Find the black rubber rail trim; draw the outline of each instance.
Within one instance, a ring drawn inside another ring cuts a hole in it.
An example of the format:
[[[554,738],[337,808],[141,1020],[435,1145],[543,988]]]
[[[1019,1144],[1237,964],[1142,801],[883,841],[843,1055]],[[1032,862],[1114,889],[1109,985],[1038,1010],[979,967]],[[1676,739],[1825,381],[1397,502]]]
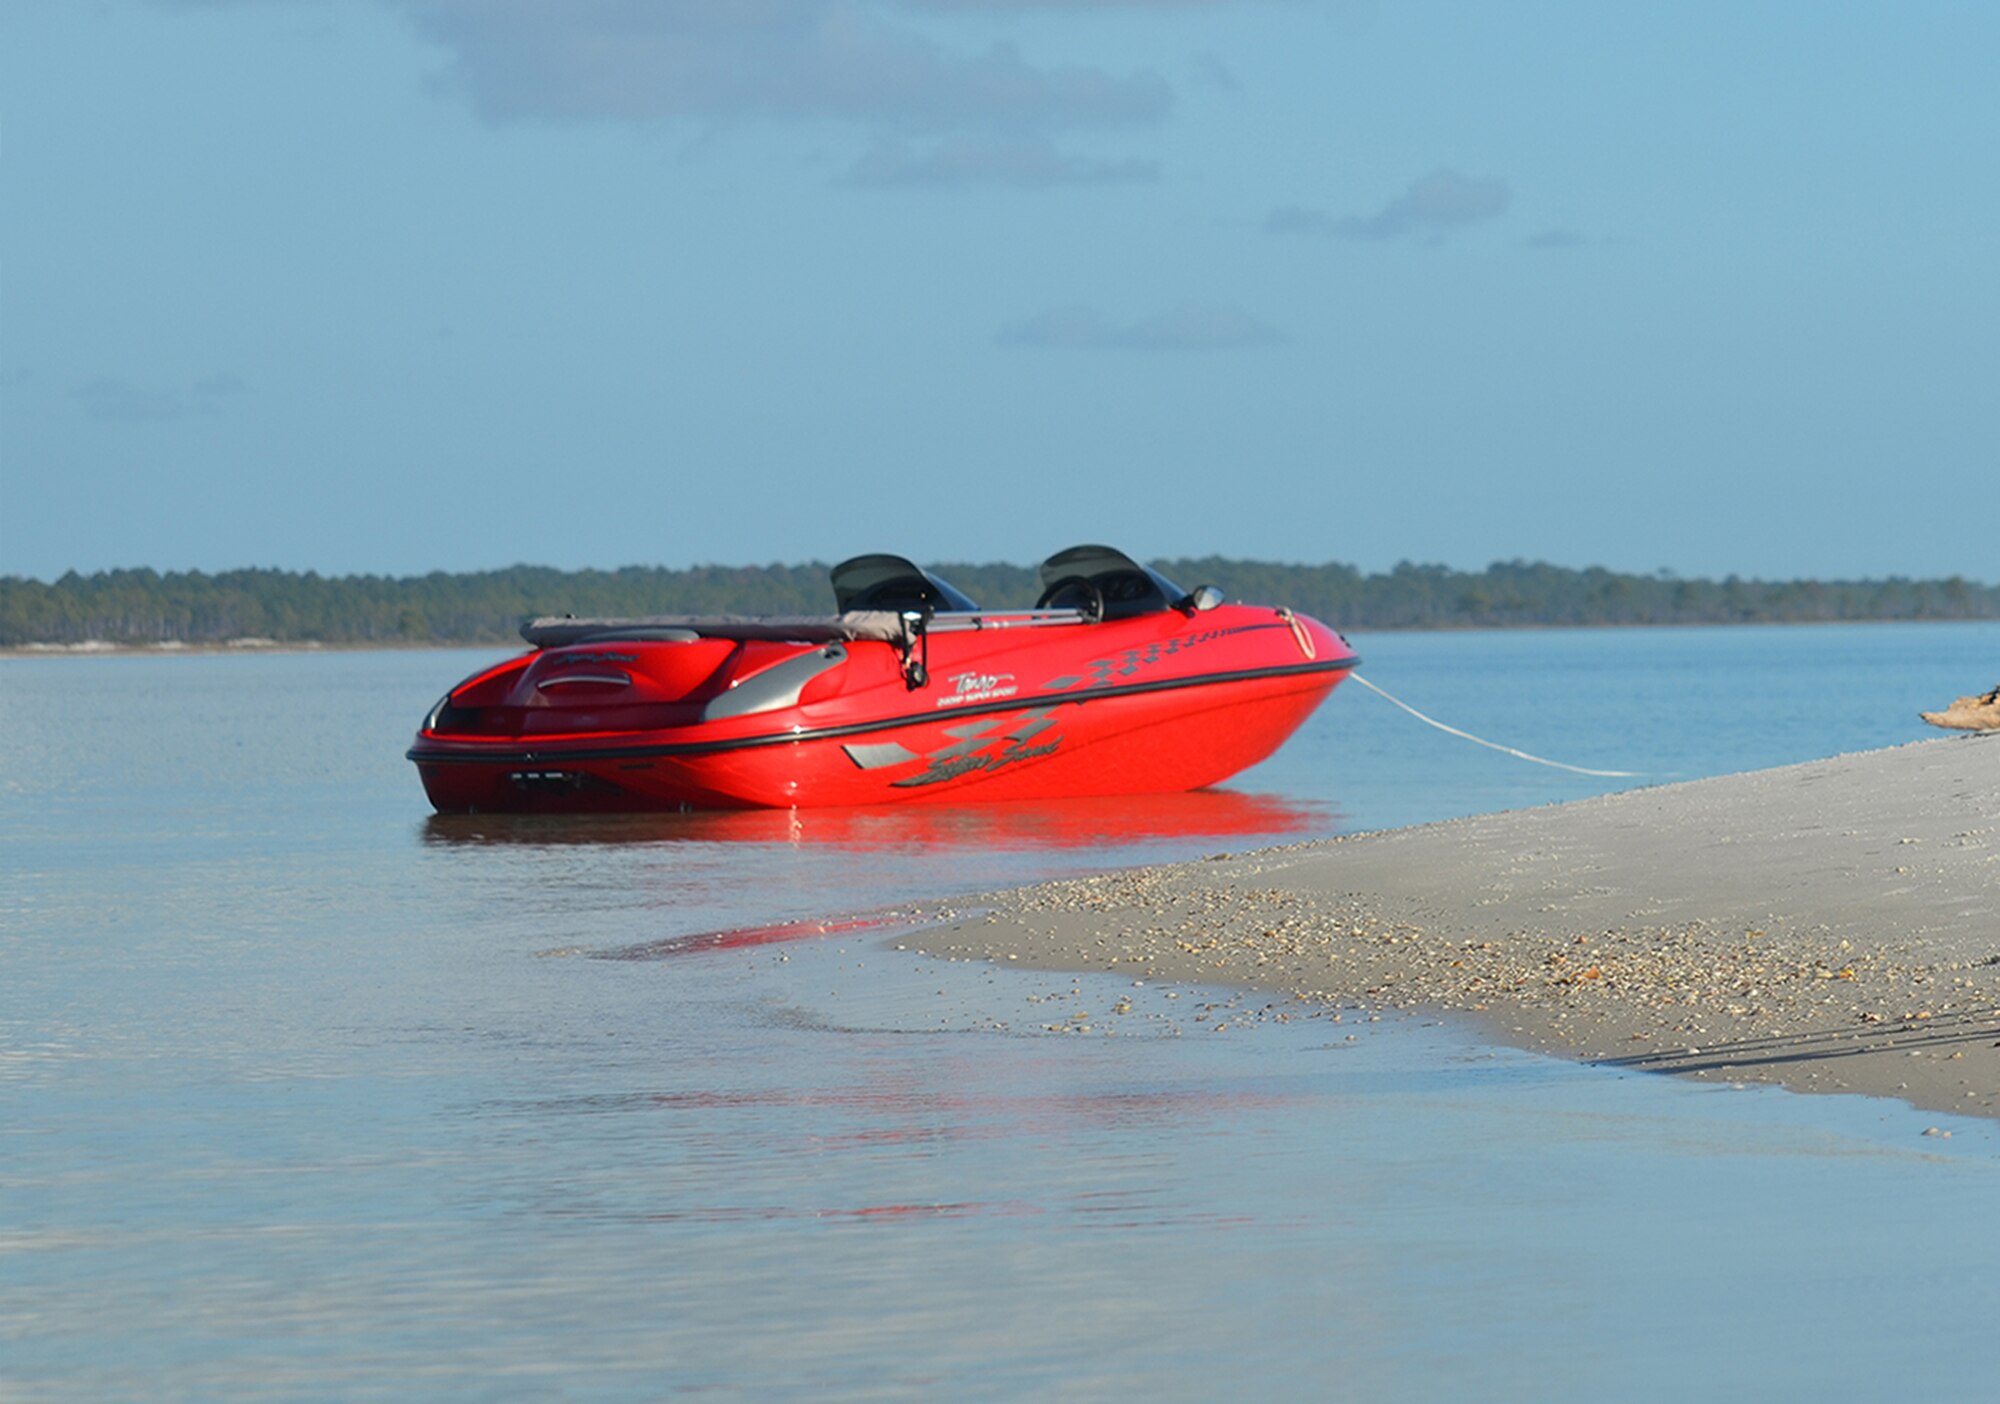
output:
[[[420,741],[405,754],[408,760],[426,763],[557,765],[566,762],[704,754],[833,738],[908,727],[958,717],[986,715],[1258,679],[1349,671],[1361,663],[1357,656],[1342,659],[1086,689],[1060,693],[1039,693],[1029,697],[799,731],[787,731],[725,740],[543,750],[463,752],[428,749],[442,743]]]

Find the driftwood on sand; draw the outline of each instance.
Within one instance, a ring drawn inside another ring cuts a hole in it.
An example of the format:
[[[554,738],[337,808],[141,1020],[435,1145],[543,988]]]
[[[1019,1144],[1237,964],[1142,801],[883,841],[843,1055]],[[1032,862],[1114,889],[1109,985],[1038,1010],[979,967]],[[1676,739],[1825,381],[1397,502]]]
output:
[[[1935,726],[1957,730],[2000,730],[2000,684],[1985,694],[1959,697],[1943,711],[1918,713],[1923,721]]]

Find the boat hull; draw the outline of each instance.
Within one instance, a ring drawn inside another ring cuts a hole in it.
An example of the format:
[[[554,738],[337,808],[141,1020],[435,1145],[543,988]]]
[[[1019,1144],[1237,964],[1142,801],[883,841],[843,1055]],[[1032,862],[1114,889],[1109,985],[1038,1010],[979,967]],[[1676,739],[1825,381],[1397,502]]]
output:
[[[445,699],[410,751],[431,803],[441,812],[566,812],[957,803],[1184,791],[1215,784],[1275,752],[1339,683],[1356,660],[1338,635],[1301,615],[1235,605],[1190,622],[1177,614],[1058,630],[976,629],[929,639],[926,670],[885,642],[857,642],[825,648],[763,644],[754,665],[775,677],[788,667],[800,693],[793,705],[736,717],[726,699],[756,678],[730,677],[729,644],[601,643],[543,650],[468,680]],[[660,717],[678,708],[705,708],[706,718],[644,727],[617,726],[612,718],[642,714],[626,701],[659,679]]]
[[[845,806],[1024,799],[1190,790],[1214,784],[1268,757],[1296,730],[1340,680],[1338,672],[1216,681],[1196,687],[1075,701],[1047,700],[973,717],[955,714],[856,730],[690,750],[637,742],[622,746],[552,743],[488,754],[431,752],[414,756],[429,799],[440,812]]]

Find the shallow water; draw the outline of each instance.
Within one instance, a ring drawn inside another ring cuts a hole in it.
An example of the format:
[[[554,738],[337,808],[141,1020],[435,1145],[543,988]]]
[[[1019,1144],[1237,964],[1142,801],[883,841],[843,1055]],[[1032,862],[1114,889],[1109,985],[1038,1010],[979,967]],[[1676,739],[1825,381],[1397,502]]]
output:
[[[1572,797],[1611,785],[1531,767],[1428,731],[1359,689],[1343,689],[1290,748],[1225,791],[1153,802],[952,811],[538,821],[429,819],[401,749],[430,698],[484,655],[439,653],[23,660],[0,664],[0,971],[0,1398],[940,1399],[1283,1396],[1519,1399],[1988,1396],[2000,1140],[1991,1126],[1864,1100],[1706,1087],[1537,1059],[1419,1020],[1372,1022],[1204,991],[932,961],[837,919],[1037,877]],[[1576,764],[1699,775],[1915,739],[1914,713],[1988,681],[2000,627],[1928,625],[1358,637],[1370,678],[1452,724]]]

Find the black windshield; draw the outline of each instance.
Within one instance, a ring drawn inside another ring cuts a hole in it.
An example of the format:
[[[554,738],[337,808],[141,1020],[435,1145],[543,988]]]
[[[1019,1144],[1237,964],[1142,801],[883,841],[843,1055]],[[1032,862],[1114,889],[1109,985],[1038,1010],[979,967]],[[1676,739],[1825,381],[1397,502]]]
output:
[[[881,553],[856,556],[832,568],[831,579],[838,609],[843,613],[855,610],[900,610],[976,612],[980,606],[941,578],[923,570],[901,556]]]

